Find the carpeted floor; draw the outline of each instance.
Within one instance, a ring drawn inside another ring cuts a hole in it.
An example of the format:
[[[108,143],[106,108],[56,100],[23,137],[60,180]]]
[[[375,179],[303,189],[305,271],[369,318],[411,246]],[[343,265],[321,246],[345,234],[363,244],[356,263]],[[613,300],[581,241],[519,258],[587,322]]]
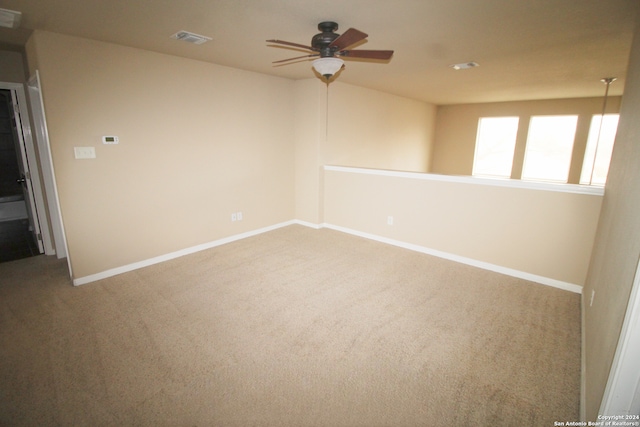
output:
[[[0,264],[0,426],[468,426],[552,426],[555,421],[578,420],[580,369],[580,318],[579,295],[333,231],[291,226],[77,288],[70,286],[65,262],[42,256]]]

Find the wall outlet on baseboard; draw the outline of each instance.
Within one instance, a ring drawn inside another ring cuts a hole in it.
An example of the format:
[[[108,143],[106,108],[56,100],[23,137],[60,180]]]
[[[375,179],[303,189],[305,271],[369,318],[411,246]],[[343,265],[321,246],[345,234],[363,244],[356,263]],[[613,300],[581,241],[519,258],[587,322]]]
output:
[[[393,225],[394,221],[394,220],[393,216],[388,216],[387,219],[387,225]]]

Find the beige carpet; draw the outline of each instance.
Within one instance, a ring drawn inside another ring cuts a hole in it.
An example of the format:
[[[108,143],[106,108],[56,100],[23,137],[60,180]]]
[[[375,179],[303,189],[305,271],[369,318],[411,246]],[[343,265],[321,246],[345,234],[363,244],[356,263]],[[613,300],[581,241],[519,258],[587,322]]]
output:
[[[580,369],[580,311],[578,295],[329,230],[292,226],[77,288],[70,286],[65,262],[43,256],[0,264],[0,425],[15,426],[499,426],[552,426],[554,421],[578,420]]]

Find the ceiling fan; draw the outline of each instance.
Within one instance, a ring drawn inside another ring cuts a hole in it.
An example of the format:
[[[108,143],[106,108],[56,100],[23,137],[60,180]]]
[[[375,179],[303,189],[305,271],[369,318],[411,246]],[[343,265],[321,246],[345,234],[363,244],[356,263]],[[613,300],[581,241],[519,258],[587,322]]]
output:
[[[318,24],[318,28],[321,32],[312,37],[311,46],[279,40],[267,40],[267,42],[277,44],[289,48],[302,49],[313,52],[309,54],[301,56],[272,62],[275,64],[283,64],[288,62],[305,58],[320,57],[312,62],[314,69],[328,81],[334,74],[344,66],[344,61],[338,57],[383,60],[388,60],[393,56],[394,50],[347,50],[347,48],[356,44],[367,38],[367,34],[351,27],[341,35],[334,32],[338,29],[338,24],[331,21],[326,21]]]

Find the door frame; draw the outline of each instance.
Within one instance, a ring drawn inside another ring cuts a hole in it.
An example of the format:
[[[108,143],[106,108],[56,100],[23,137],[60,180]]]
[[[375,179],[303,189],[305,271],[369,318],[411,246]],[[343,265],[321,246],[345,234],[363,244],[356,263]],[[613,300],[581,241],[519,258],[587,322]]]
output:
[[[639,367],[640,355],[640,260],[639,260],[618,344],[601,404],[599,415],[638,415],[640,411],[640,371]]]
[[[37,158],[31,129],[29,112],[27,106],[27,102],[24,85],[20,83],[4,82],[0,82],[0,89],[9,90],[12,95],[12,101],[17,101],[15,118],[18,131],[18,137],[20,149],[20,156],[22,160],[16,159],[26,164],[29,176],[25,177],[27,184],[31,191],[28,190],[28,196],[24,202],[30,205],[29,213],[32,221],[35,223],[36,232],[42,237],[42,243],[38,242],[39,246],[42,245],[45,254],[50,255],[55,254],[48,221],[46,215],[46,207],[43,190],[41,185],[39,164]]]
[[[38,153],[40,157],[39,169],[42,176],[42,181],[45,187],[44,191],[47,196],[48,210],[50,221],[51,238],[55,245],[55,253],[58,259],[66,257],[69,265],[69,270],[71,275],[71,266],[67,254],[67,245],[62,218],[58,194],[47,126],[39,74],[37,69],[34,74],[28,79],[27,86],[35,130],[35,136],[38,146]]]

